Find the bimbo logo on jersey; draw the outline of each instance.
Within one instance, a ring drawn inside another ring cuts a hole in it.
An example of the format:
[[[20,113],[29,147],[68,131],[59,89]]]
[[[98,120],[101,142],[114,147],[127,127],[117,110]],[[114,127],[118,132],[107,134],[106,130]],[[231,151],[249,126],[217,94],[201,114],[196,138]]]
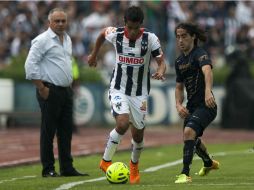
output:
[[[125,56],[119,55],[119,61],[123,63],[132,64],[143,64],[144,62],[144,58],[129,57]]]

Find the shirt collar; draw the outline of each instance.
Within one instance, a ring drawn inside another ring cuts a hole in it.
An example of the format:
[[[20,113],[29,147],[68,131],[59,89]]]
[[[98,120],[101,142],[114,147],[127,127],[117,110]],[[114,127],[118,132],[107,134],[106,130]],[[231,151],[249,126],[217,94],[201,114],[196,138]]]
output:
[[[137,38],[133,40],[136,40],[141,37],[145,29],[144,28],[140,28],[140,31],[137,37],[135,37]],[[125,26],[124,29],[124,33],[125,37],[129,39],[129,34]]]
[[[48,30],[48,32],[51,38],[53,38],[58,37],[56,33],[49,27]],[[66,34],[64,31],[64,38],[66,38]]]

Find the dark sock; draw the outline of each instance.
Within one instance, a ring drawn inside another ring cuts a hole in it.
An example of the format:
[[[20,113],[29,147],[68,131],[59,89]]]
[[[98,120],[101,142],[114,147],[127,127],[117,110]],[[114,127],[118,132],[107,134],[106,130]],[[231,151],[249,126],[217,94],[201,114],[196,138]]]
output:
[[[181,173],[186,175],[189,176],[190,166],[192,162],[194,152],[195,142],[194,140],[186,140],[185,142],[184,140],[183,156],[183,168]]]
[[[196,141],[196,149],[195,151],[198,156],[202,159],[204,163],[204,167],[211,167],[213,162],[209,155],[209,153],[208,155],[206,148],[205,150],[201,149],[201,140],[198,138]]]

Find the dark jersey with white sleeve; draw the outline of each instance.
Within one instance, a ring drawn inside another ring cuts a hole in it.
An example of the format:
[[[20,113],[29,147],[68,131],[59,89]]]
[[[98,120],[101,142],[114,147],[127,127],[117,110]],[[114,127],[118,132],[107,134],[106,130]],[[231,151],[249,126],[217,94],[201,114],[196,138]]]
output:
[[[212,67],[211,59],[210,58],[207,53],[203,48],[199,47],[194,47],[191,52],[187,55],[182,54],[177,58],[175,62],[176,78],[176,82],[180,83],[184,83],[187,94],[187,108],[196,107],[200,105],[205,105],[205,82],[204,75],[202,71],[202,66],[206,65],[210,65]]]
[[[112,27],[108,27],[105,32],[105,36],[106,40],[113,44],[115,48],[116,52],[116,62],[111,78],[110,89],[116,89],[129,96],[135,96],[148,95],[150,88],[150,74],[149,67],[151,56],[155,57],[162,56],[162,52],[160,43],[156,35],[142,28],[140,35],[136,40],[131,40],[127,37],[126,32],[123,27],[118,28]]]

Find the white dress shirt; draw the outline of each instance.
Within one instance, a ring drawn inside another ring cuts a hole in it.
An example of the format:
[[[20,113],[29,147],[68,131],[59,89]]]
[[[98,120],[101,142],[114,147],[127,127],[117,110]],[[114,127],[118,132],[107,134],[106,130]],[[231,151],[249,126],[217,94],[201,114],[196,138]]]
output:
[[[25,64],[26,79],[31,80],[36,79],[51,83],[58,86],[66,87],[71,85],[73,79],[72,78],[72,43],[70,38],[65,32],[63,40],[63,45],[60,41],[59,37],[53,32],[51,28],[48,28],[48,30],[39,35],[34,39],[32,41],[32,45],[29,51]]]

